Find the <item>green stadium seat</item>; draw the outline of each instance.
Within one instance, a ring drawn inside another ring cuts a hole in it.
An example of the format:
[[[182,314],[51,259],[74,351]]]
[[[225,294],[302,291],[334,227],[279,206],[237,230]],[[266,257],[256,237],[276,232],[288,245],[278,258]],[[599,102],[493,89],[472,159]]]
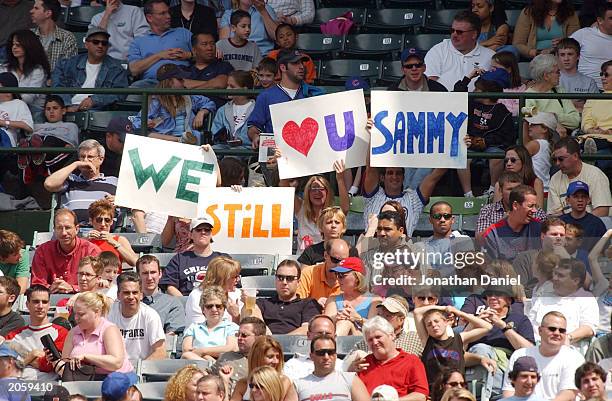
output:
[[[345,36],[344,47],[341,54],[345,55],[372,58],[392,58],[394,54],[399,54],[402,48],[403,36],[398,34],[359,34],[355,35]]]
[[[519,72],[522,80],[529,80],[532,78],[531,77],[529,69],[529,62],[518,62]]]
[[[322,7],[359,7],[372,8],[376,8],[376,0],[322,0],[321,3]]]
[[[86,32],[74,32],[75,40],[76,38],[77,49],[79,53],[86,53],[87,51],[85,44]]]
[[[65,114],[64,119],[65,122],[72,122],[76,124],[79,128],[82,131],[87,129],[88,117],[88,113],[86,112],[70,112]]]
[[[357,27],[363,25],[365,18],[365,10],[361,8],[343,7],[333,7],[331,8],[319,8],[315,10],[315,14],[313,22],[302,27],[305,31],[320,33],[320,25],[327,22],[332,19],[336,18],[343,15],[347,12],[352,11],[353,21]]]
[[[415,8],[436,9],[436,0],[382,0],[382,5],[386,8]]]
[[[402,65],[401,61],[388,61],[383,63],[381,77],[376,84],[381,85],[390,85],[396,82],[403,77],[404,73],[403,72]]]
[[[303,33],[298,36],[297,44],[297,48],[303,51],[313,58],[329,57],[342,49],[342,37],[338,36],[334,36],[317,33]]]
[[[104,7],[78,6],[80,7],[72,7],[67,11],[66,25],[65,23],[67,29],[73,31],[87,31],[89,25],[93,17],[97,14],[104,11]]]
[[[87,130],[92,132],[99,133],[106,133],[106,128],[111,119],[116,116],[123,116],[127,117],[136,114],[132,112],[114,111],[93,111],[88,113],[88,119]]]
[[[322,61],[319,76],[319,83],[333,85],[343,85],[346,80],[347,79],[352,76],[360,76],[371,81],[372,81],[378,78],[380,73],[380,62],[372,60],[352,59],[338,59],[334,60],[330,60]]]
[[[507,22],[511,29],[513,31],[520,14],[522,11],[522,9],[510,9],[505,11],[507,19]]]
[[[411,32],[415,32],[422,26],[424,18],[424,10],[416,9],[381,9],[377,10],[368,10],[364,27],[367,31],[386,32],[396,32],[401,31],[401,33]]]
[[[424,213],[429,213],[430,207],[437,202],[443,201],[450,204],[454,215],[478,215],[482,207],[487,204],[487,200],[483,198],[448,197],[431,197],[430,200],[423,210]]]
[[[526,7],[531,4],[531,0],[507,0],[506,3],[506,8],[509,9],[518,9],[520,10]]]
[[[442,42],[445,39],[451,38],[449,34],[421,34],[417,35],[405,35],[404,39],[405,41],[405,48],[414,47],[419,49],[423,51],[427,51],[437,44]]]
[[[457,8],[466,9],[471,9],[471,4],[470,0],[443,0],[443,4],[444,8],[448,8],[459,9]]]
[[[459,12],[464,10],[462,9],[444,9],[440,10],[427,10],[424,25],[423,32],[436,33],[449,33],[452,23],[454,16]]]

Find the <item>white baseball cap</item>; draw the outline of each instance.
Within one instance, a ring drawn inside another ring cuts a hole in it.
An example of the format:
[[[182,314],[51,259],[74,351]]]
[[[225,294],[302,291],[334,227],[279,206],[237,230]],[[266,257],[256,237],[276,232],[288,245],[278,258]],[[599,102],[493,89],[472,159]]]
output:
[[[530,124],[541,124],[554,131],[556,130],[558,122],[555,114],[550,112],[546,112],[538,111],[537,113],[530,117],[525,116],[525,120]]]
[[[196,219],[192,219],[190,225],[190,231],[203,224],[208,224],[212,227],[214,228],[214,223],[213,219],[209,216],[205,216]]]
[[[399,401],[399,396],[397,390],[393,387],[389,385],[381,385],[376,387],[373,391],[371,395],[372,400],[379,401]]]

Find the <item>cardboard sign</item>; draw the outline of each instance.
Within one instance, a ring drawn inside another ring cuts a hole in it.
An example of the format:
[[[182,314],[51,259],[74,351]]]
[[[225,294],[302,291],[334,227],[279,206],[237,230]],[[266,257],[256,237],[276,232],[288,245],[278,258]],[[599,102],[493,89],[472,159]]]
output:
[[[184,218],[193,218],[197,216],[197,206],[201,188],[214,188],[216,184],[218,166],[215,153],[211,150],[207,152],[196,146],[156,139],[135,135],[126,135],[115,200],[117,205],[149,212],[156,212]]]
[[[369,139],[366,130],[367,115],[363,93],[361,89],[297,100],[271,105],[270,110],[276,143],[282,154],[278,161],[279,175],[281,179],[298,177],[333,171],[333,162],[344,158],[346,169],[365,165]]]
[[[290,187],[276,188],[269,187],[263,188],[253,188],[247,187],[238,192],[228,188],[217,188],[206,192],[206,196],[201,197],[198,206],[198,216],[210,216],[214,221],[213,235],[214,243],[214,249],[222,252],[248,254],[292,254],[294,189]]]
[[[403,91],[372,91],[371,99],[373,127],[371,137],[370,166],[377,167],[467,168],[467,148],[463,139],[467,133],[468,115],[467,105],[468,101],[468,93],[415,92]]]

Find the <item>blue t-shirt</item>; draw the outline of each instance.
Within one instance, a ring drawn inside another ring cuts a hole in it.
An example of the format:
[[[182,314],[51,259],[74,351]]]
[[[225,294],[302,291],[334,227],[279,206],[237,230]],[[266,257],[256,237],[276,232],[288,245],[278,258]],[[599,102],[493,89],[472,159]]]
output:
[[[263,18],[254,6],[250,6],[249,13],[251,16],[251,32],[248,40],[256,43],[259,48],[261,55],[264,56],[268,54],[268,52],[274,48],[274,41],[267,35]],[[234,10],[226,10],[221,19],[220,28],[230,27],[230,17]],[[274,21],[277,21],[277,16],[272,7],[266,4],[266,9]]]
[[[512,396],[505,398],[504,398],[499,401],[548,401],[543,398],[539,396],[538,397],[535,393],[530,396],[526,397]]]
[[[192,346],[195,348],[212,347],[225,345],[227,341],[227,337],[234,336],[240,327],[236,324],[226,320],[222,320],[219,324],[212,329],[208,329],[205,322],[191,324],[184,332],[183,337],[192,337]]]
[[[23,380],[15,378],[2,378],[0,381],[0,401],[31,401],[31,398],[27,391],[27,388]]]
[[[159,285],[165,292],[169,285],[178,289],[184,296],[188,296],[194,287],[194,283],[202,281],[207,270],[207,266],[214,257],[221,256],[228,256],[227,254],[214,252],[210,255],[205,257],[196,255],[193,251],[188,251],[179,253],[172,258],[163,272]]]
[[[560,219],[565,222],[579,226],[584,230],[583,239],[581,249],[588,251],[590,251],[593,247],[606,232],[606,227],[604,222],[599,217],[587,212],[583,218],[579,219],[575,219],[568,213],[560,216]]]
[[[538,249],[542,246],[540,242],[541,224],[539,221],[532,221],[525,225],[520,231],[516,232],[509,226],[507,218],[505,218],[487,228],[483,234],[484,246],[489,258],[500,259],[513,260],[518,253],[531,249]]]
[[[128,57],[128,62],[130,63],[144,59],[152,55],[171,48],[180,48],[186,51],[192,51],[191,40],[192,33],[188,30],[184,28],[172,28],[160,35],[151,32],[142,36],[135,38],[129,46]],[[185,60],[178,60],[162,59],[150,66],[142,75],[142,79],[156,79],[156,73],[159,67],[164,64],[171,63],[183,66],[189,66],[189,62]]]

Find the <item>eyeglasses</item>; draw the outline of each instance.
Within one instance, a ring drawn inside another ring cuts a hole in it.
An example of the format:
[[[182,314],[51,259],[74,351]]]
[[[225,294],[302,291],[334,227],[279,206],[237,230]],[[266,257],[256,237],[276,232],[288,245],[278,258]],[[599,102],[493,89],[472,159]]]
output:
[[[600,76],[603,77],[607,78],[611,75],[607,72],[600,72]]]
[[[261,386],[259,384],[253,383],[252,382],[248,384],[249,388],[252,389],[256,388],[260,390],[261,390]]]
[[[246,338],[251,336],[255,334],[250,334],[238,332],[236,332],[235,335],[236,337],[241,338]]]
[[[338,264],[344,259],[340,258],[337,258],[330,255],[329,256],[329,257],[332,263],[337,264]]]
[[[463,35],[465,33],[472,31],[474,31],[474,29],[466,30],[459,30],[451,28],[450,31],[451,34],[456,33],[458,35]]]
[[[97,155],[88,155],[82,154],[84,155],[79,155],[79,160],[82,161],[89,161],[97,159],[101,156]]]
[[[275,279],[281,282],[286,281],[284,282],[290,283],[295,281],[299,278],[297,276],[293,275],[283,275],[277,274],[275,277],[277,278]]]
[[[428,296],[417,296],[416,298],[420,301],[422,302],[427,301],[431,303],[435,302],[436,300],[436,298],[432,296],[426,297]]]
[[[466,382],[460,381],[462,382],[448,382],[445,384],[451,387],[459,387],[466,388],[467,386]]]
[[[553,156],[552,159],[553,162],[558,162],[560,163],[567,159],[570,156],[561,156],[557,157]]]
[[[199,233],[201,232],[204,232],[206,234],[210,234],[212,232],[212,228],[210,227],[197,227],[192,230]]]
[[[323,356],[327,355],[332,356],[336,355],[336,350],[334,349],[317,349],[319,350],[314,350],[314,354],[318,356]]]
[[[104,222],[105,223],[111,223],[113,221],[112,218],[104,217],[96,217],[95,220],[99,224]]]
[[[560,334],[566,334],[567,330],[566,328],[555,327],[553,326],[550,326],[546,327],[551,333],[555,333],[555,332],[559,331]]]
[[[328,190],[324,187],[311,187],[309,190],[312,192],[325,192]]]
[[[520,159],[512,157],[509,157],[504,159],[504,164],[508,164],[506,163],[511,162],[513,164],[515,163]]]
[[[214,308],[219,309],[224,309],[224,305],[222,304],[205,304],[204,307],[208,310],[210,310]]]
[[[109,45],[109,41],[105,40],[92,39],[87,41],[91,43],[95,46],[97,46],[101,45],[105,47],[106,47]]]
[[[416,69],[420,68],[424,66],[424,63],[415,63],[411,64],[403,64],[403,68],[408,69]]]
[[[453,216],[452,214],[448,213],[440,214],[442,213],[434,213],[436,214],[432,214],[431,217],[436,220],[440,220],[443,218],[446,220],[450,220]]]
[[[90,279],[97,277],[97,275],[95,274],[88,273],[82,272],[78,272],[77,275],[79,277],[83,277],[89,280]]]

